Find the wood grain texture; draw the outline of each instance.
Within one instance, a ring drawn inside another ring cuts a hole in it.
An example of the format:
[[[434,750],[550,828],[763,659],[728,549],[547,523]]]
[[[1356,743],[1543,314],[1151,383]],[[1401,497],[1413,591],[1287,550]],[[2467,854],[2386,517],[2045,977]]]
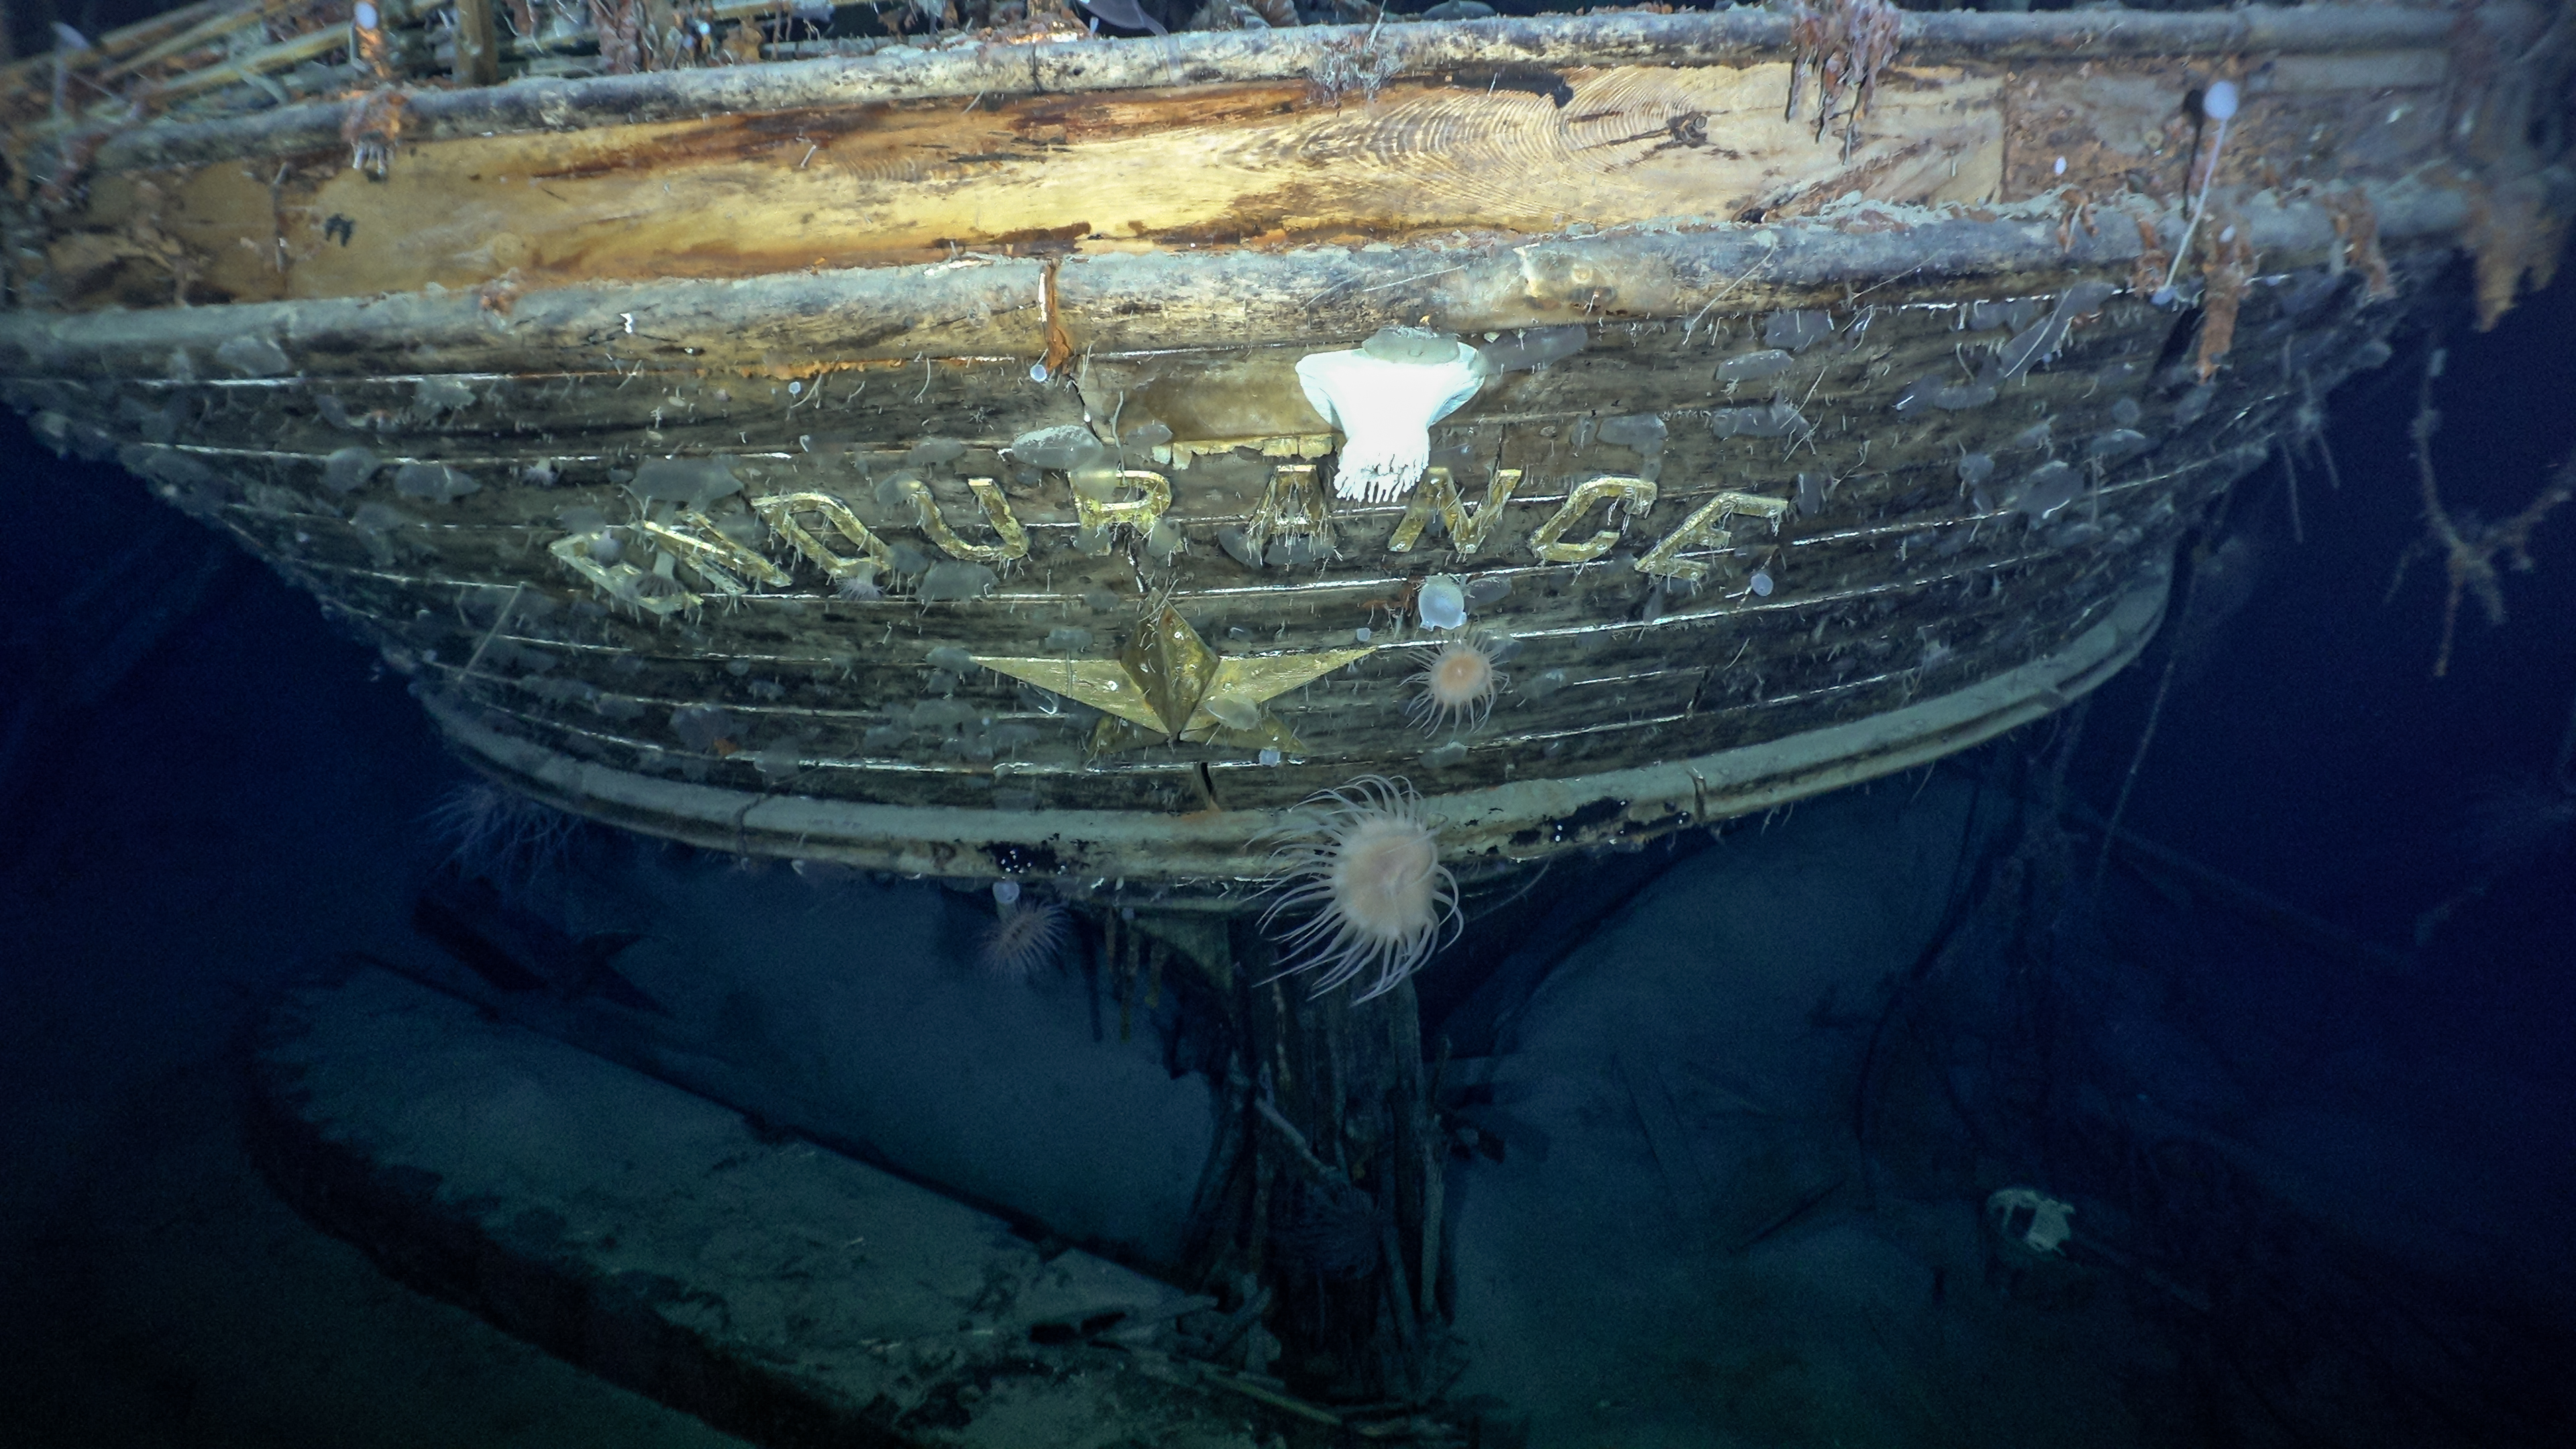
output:
[[[891,101],[1024,93],[1074,94],[1184,85],[1304,81],[1329,54],[1366,42],[1399,78],[1470,68],[1733,64],[1779,56],[1788,43],[1788,19],[1765,10],[1743,7],[1662,15],[1554,16],[1369,28],[1317,26],[1031,46],[963,45],[931,50],[898,47],[869,56],[574,80],[526,79],[488,90],[421,94],[411,116],[421,138],[546,131]],[[2409,6],[2339,5],[2184,12],[1908,13],[1901,20],[1900,51],[1916,63],[2011,63],[2268,54],[2298,55],[2438,48],[2455,38],[2451,17]],[[338,143],[343,107],[318,103],[223,119],[110,130],[96,161],[110,171],[325,151]],[[2528,6],[2482,6],[2476,23],[2507,37],[2528,36],[2532,13]]]
[[[2188,53],[2089,49],[2052,59],[1916,50],[1883,78],[1853,154],[1782,113],[1790,67],[1754,52],[1691,64],[1570,64],[1582,47],[1536,45],[1402,76],[1376,90],[1333,91],[1297,70],[1268,78],[1163,74],[1128,88],[1059,88],[991,76],[958,99],[936,78],[947,52],[820,98],[755,75],[702,83],[730,108],[591,117],[579,107],[540,106],[520,124],[447,130],[421,121],[436,96],[409,106],[385,169],[354,167],[339,110],[327,134],[151,166],[100,162],[81,208],[45,220],[46,264],[17,272],[23,296],[78,308],[406,294],[433,286],[526,292],[611,282],[871,269],[976,256],[1387,243],[1447,236],[1566,236],[1585,227],[1789,218],[1852,200],[1958,212],[2065,191],[2071,206],[2123,194],[2179,198],[2196,135],[2183,99],[2215,73]],[[2439,149],[2443,53],[2342,47],[2244,78],[2250,99],[2222,174],[2230,184],[2394,181]]]
[[[105,300],[80,281],[129,292],[134,283],[82,261],[82,239],[144,219],[191,250],[200,297],[252,301],[473,287],[506,277],[518,288],[675,276],[720,277],[935,261],[961,253],[1062,252],[1077,248],[1365,240],[1460,230],[1536,234],[1681,216],[1725,217],[1857,189],[1895,205],[1985,201],[2001,181],[2002,135],[1995,80],[1932,68],[1910,69],[1884,82],[1869,142],[1852,158],[1780,113],[1789,67],[1774,65],[1544,72],[1559,95],[1498,85],[1503,73],[1393,84],[1373,98],[1321,104],[1306,86],[1215,86],[1079,97],[991,98],[969,110],[929,101],[623,126],[576,134],[464,137],[405,146],[384,176],[322,160],[286,168],[226,163],[149,183],[103,182],[84,224],[58,241],[53,261],[70,297]]]
[[[1990,218],[1905,213],[1872,225],[1871,208],[1768,227],[1638,228],[1546,238],[1441,237],[1411,244],[1075,255],[1056,265],[1061,317],[1082,348],[1098,351],[1220,349],[1254,338],[1346,339],[1421,317],[1458,330],[1696,315],[1716,305],[1824,300],[1904,276],[1909,296],[1972,297],[2007,275],[2032,288],[2078,272],[2128,269],[2140,255],[2140,235],[2126,208],[2104,203],[2088,229],[2043,204],[1996,208]],[[0,309],[0,372],[21,377],[166,377],[181,356],[199,370],[233,337],[263,336],[290,352],[295,373],[310,378],[522,370],[533,357],[553,365],[739,370],[777,376],[920,361],[1039,357],[1046,349],[1038,306],[1045,266],[1040,260],[967,256],[931,265],[796,272],[739,280],[588,284],[517,293],[508,289],[70,314]],[[2340,254],[2333,209],[2313,199],[2255,195],[2240,210],[2257,248],[2277,266],[2327,264]],[[2452,236],[2469,213],[2460,190],[2409,181],[2361,184],[2382,235],[2397,243]],[[2178,213],[2149,210],[2146,219],[2169,247],[2183,230]]]

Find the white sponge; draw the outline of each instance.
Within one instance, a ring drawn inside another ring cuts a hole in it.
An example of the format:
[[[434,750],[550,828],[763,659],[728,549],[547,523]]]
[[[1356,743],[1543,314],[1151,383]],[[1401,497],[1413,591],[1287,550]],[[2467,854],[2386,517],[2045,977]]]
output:
[[[1297,374],[1308,401],[1345,437],[1334,480],[1335,493],[1344,498],[1381,503],[1397,500],[1423,476],[1429,460],[1429,427],[1473,398],[1485,378],[1476,349],[1440,334],[1418,334],[1390,329],[1360,349],[1312,354],[1298,361]]]

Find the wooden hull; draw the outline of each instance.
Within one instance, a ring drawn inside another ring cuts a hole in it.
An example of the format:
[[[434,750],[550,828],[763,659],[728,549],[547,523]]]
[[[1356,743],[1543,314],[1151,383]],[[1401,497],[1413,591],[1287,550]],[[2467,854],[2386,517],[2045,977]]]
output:
[[[2548,156],[2466,157],[2445,129],[2461,66],[2446,18],[2405,10],[2158,17],[1923,17],[1851,141],[1778,116],[1791,61],[1767,15],[1411,26],[1365,94],[1317,79],[1341,32],[1175,38],[1164,50],[1083,44],[453,92],[425,98],[379,173],[344,165],[339,107],[131,132],[103,145],[84,202],[21,214],[50,244],[0,328],[11,396],[59,446],[116,453],[175,502],[239,536],[383,648],[476,765],[562,807],[726,850],[1223,902],[1257,878],[1282,811],[1361,776],[1403,776],[1433,800],[1448,862],[1470,878],[1571,849],[1631,843],[1922,763],[2058,708],[2131,660],[2160,618],[2176,542],[2349,370],[2383,359],[2408,302],[2463,243],[2512,288],[2554,250],[2564,177]],[[1394,325],[1439,328],[1503,367],[1430,434],[1434,472],[1391,503],[1354,502],[1329,487],[1344,440],[1299,385],[1298,362]],[[2202,132],[2184,97],[2217,75],[2243,76],[2245,121],[2217,167],[2227,241],[2193,241],[2182,308],[2148,304],[2186,225],[2179,201]],[[1431,645],[1472,634],[1516,649],[1491,710],[1425,725],[1415,705]],[[1121,473],[1083,488],[1030,438],[1053,428]],[[1467,629],[1426,630],[1418,593],[1442,576],[1471,600]],[[1201,684],[1119,712],[1157,668],[1199,669]]]

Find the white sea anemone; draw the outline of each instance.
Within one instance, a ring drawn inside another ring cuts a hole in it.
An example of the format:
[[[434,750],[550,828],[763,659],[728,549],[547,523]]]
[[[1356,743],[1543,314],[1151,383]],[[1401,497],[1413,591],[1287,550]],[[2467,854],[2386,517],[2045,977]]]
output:
[[[1508,676],[1496,671],[1501,652],[1497,641],[1480,634],[1437,644],[1423,668],[1412,677],[1420,692],[1407,701],[1407,712],[1431,732],[1445,728],[1473,728],[1482,723],[1501,687],[1508,683]]]
[[[1262,918],[1265,928],[1282,915],[1307,917],[1279,939],[1283,975],[1322,970],[1313,990],[1321,995],[1374,969],[1376,978],[1357,998],[1364,1001],[1394,988],[1457,933],[1458,911],[1455,879],[1439,860],[1437,827],[1424,816],[1421,800],[1407,782],[1369,775],[1304,802],[1321,814],[1302,827],[1293,827],[1275,855],[1270,885],[1273,900]]]
[[[997,913],[995,923],[986,929],[979,944],[979,958],[986,969],[1007,979],[1025,981],[1059,960],[1069,932],[1068,912],[1056,903],[1020,897],[1015,890],[1008,898],[996,889]]]
[[[544,873],[562,864],[572,847],[579,823],[575,817],[478,778],[447,791],[423,819],[433,844],[446,849],[438,865],[465,877],[482,877],[509,891],[525,889]]]

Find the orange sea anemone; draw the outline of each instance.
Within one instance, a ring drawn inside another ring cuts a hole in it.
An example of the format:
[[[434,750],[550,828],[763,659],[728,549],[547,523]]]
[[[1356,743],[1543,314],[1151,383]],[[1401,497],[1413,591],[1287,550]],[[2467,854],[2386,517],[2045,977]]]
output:
[[[1265,928],[1282,915],[1307,917],[1281,938],[1282,974],[1322,971],[1314,989],[1320,995],[1373,970],[1376,978],[1358,997],[1364,1001],[1396,986],[1455,935],[1458,919],[1456,881],[1439,860],[1437,826],[1424,816],[1421,799],[1406,782],[1371,775],[1305,801],[1321,815],[1302,828],[1293,827],[1275,856],[1270,889],[1275,897],[1262,918]]]
[[[1504,656],[1500,643],[1480,633],[1437,644],[1425,666],[1412,678],[1420,691],[1407,702],[1407,711],[1433,733],[1443,728],[1471,729],[1482,723],[1500,689],[1509,682],[1495,667]]]

